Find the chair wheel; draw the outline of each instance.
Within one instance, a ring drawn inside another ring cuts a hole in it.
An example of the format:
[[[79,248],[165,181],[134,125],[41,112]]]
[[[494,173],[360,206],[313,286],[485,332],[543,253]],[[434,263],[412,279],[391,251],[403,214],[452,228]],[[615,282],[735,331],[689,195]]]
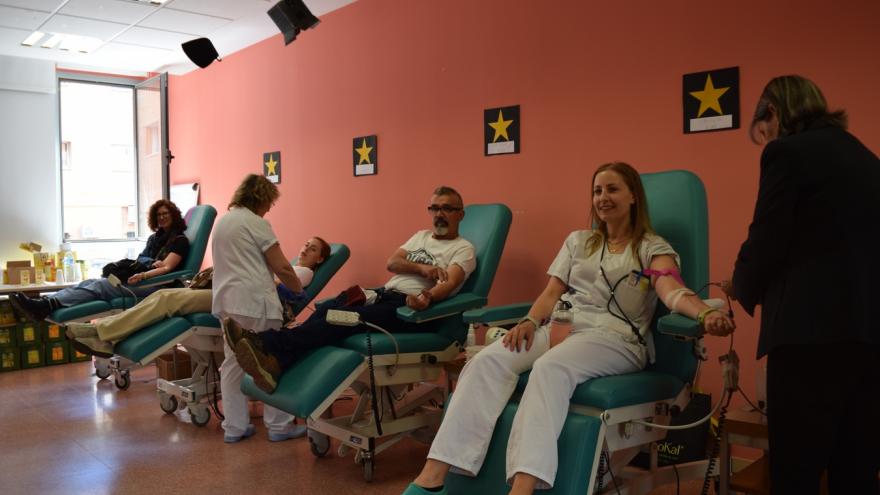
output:
[[[128,372],[122,372],[116,376],[114,382],[116,387],[120,390],[126,390],[130,387],[131,381],[130,376]]]
[[[112,372],[109,367],[109,360],[99,358],[94,361],[95,373],[96,377],[101,380],[105,380],[111,376]]]
[[[364,477],[365,481],[370,482],[373,480],[374,468],[374,463],[373,458],[371,453],[365,453],[362,458],[363,467],[364,471]]]
[[[312,454],[316,457],[323,457],[330,451],[330,440],[328,436],[324,434],[310,430],[308,433],[308,437]]]
[[[160,408],[167,414],[174,414],[178,407],[178,402],[177,397],[169,394],[162,393],[159,398],[160,400]]]
[[[195,408],[191,407],[189,411],[190,413],[191,422],[197,426],[201,427],[206,425],[210,420],[211,415],[209,410],[205,407],[197,407]]]

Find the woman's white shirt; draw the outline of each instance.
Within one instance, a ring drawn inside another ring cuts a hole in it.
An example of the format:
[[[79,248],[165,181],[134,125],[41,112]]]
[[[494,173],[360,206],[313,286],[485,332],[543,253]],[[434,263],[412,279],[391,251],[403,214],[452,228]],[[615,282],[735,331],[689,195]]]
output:
[[[623,252],[612,254],[600,246],[591,254],[586,244],[593,232],[585,230],[571,232],[548,270],[548,275],[558,277],[569,289],[569,293],[562,297],[571,303],[573,308],[573,331],[592,331],[622,339],[633,352],[644,362],[646,357],[653,356],[653,342],[649,329],[656,305],[657,296],[648,278],[629,277],[633,273],[649,267],[654,256],[666,254],[672,256],[679,266],[679,256],[660,235],[646,234],[639,248],[638,256],[642,266],[632,257],[632,246],[628,245]],[[646,348],[638,343],[638,338],[628,323],[609,312],[609,300],[611,311],[619,315],[624,314],[637,328],[648,344]],[[612,302],[609,282],[612,287],[617,284]],[[604,271],[608,284],[603,277],[600,266]]]
[[[213,231],[212,251],[214,266],[212,313],[219,316],[238,315],[258,320],[276,320],[280,322],[282,318],[282,307],[277,294],[272,271],[266,261],[264,253],[278,242],[269,222],[246,208],[232,207],[216,224]]]

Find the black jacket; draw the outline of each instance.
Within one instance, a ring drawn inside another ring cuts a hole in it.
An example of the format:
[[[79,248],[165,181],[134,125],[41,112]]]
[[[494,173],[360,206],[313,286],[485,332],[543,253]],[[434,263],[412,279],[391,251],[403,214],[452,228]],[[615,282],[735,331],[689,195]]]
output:
[[[752,316],[756,305],[762,305],[761,326],[757,352],[759,358],[778,346],[797,344],[823,344],[835,342],[859,342],[880,345],[880,246],[877,241],[880,227],[880,160],[852,135],[836,126],[815,125],[806,131],[771,141],[762,153],[758,199],[748,237],[738,254],[733,277],[733,289],[742,306]]]

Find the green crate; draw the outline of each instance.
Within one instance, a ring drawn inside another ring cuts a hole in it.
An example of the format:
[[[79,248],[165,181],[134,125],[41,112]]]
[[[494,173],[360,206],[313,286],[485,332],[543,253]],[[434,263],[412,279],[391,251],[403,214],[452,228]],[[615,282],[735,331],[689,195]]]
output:
[[[92,361],[92,356],[84,353],[82,353],[77,350],[71,345],[69,345],[69,359],[70,363],[77,362]]]
[[[70,362],[70,350],[69,343],[65,340],[55,342],[48,342],[44,344],[45,350],[45,361],[46,365],[63,364]]]
[[[20,323],[17,328],[17,336],[16,340],[18,345],[23,347],[24,345],[38,344],[42,342],[42,333],[40,324],[32,322],[26,322],[24,323]]]
[[[43,342],[49,343],[50,342],[57,342],[66,340],[65,329],[63,326],[54,323],[44,322],[40,324],[43,330]]]
[[[20,369],[20,350],[16,347],[4,347],[0,349],[0,371],[11,371]]]
[[[41,367],[45,365],[45,357],[43,344],[34,344],[30,345],[25,345],[20,347],[21,351],[21,369]]]
[[[9,325],[0,327],[0,347],[15,347],[17,340],[17,331],[15,325]]]
[[[17,323],[14,311],[11,304],[8,300],[8,299],[0,300],[0,324],[4,325]]]

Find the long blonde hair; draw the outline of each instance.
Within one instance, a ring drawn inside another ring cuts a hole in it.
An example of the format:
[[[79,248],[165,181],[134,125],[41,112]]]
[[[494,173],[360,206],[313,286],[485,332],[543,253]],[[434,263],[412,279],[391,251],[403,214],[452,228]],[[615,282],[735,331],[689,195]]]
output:
[[[591,196],[596,177],[599,173],[610,170],[620,175],[624,182],[633,194],[635,202],[630,208],[629,220],[632,231],[632,253],[635,260],[639,262],[638,253],[640,245],[646,234],[653,234],[654,232],[650,222],[645,191],[638,172],[629,164],[622,162],[612,162],[601,165],[594,173],[591,182]],[[592,255],[605,243],[608,235],[606,223],[599,217],[591,199],[590,221],[595,227],[586,243],[587,254]]]

